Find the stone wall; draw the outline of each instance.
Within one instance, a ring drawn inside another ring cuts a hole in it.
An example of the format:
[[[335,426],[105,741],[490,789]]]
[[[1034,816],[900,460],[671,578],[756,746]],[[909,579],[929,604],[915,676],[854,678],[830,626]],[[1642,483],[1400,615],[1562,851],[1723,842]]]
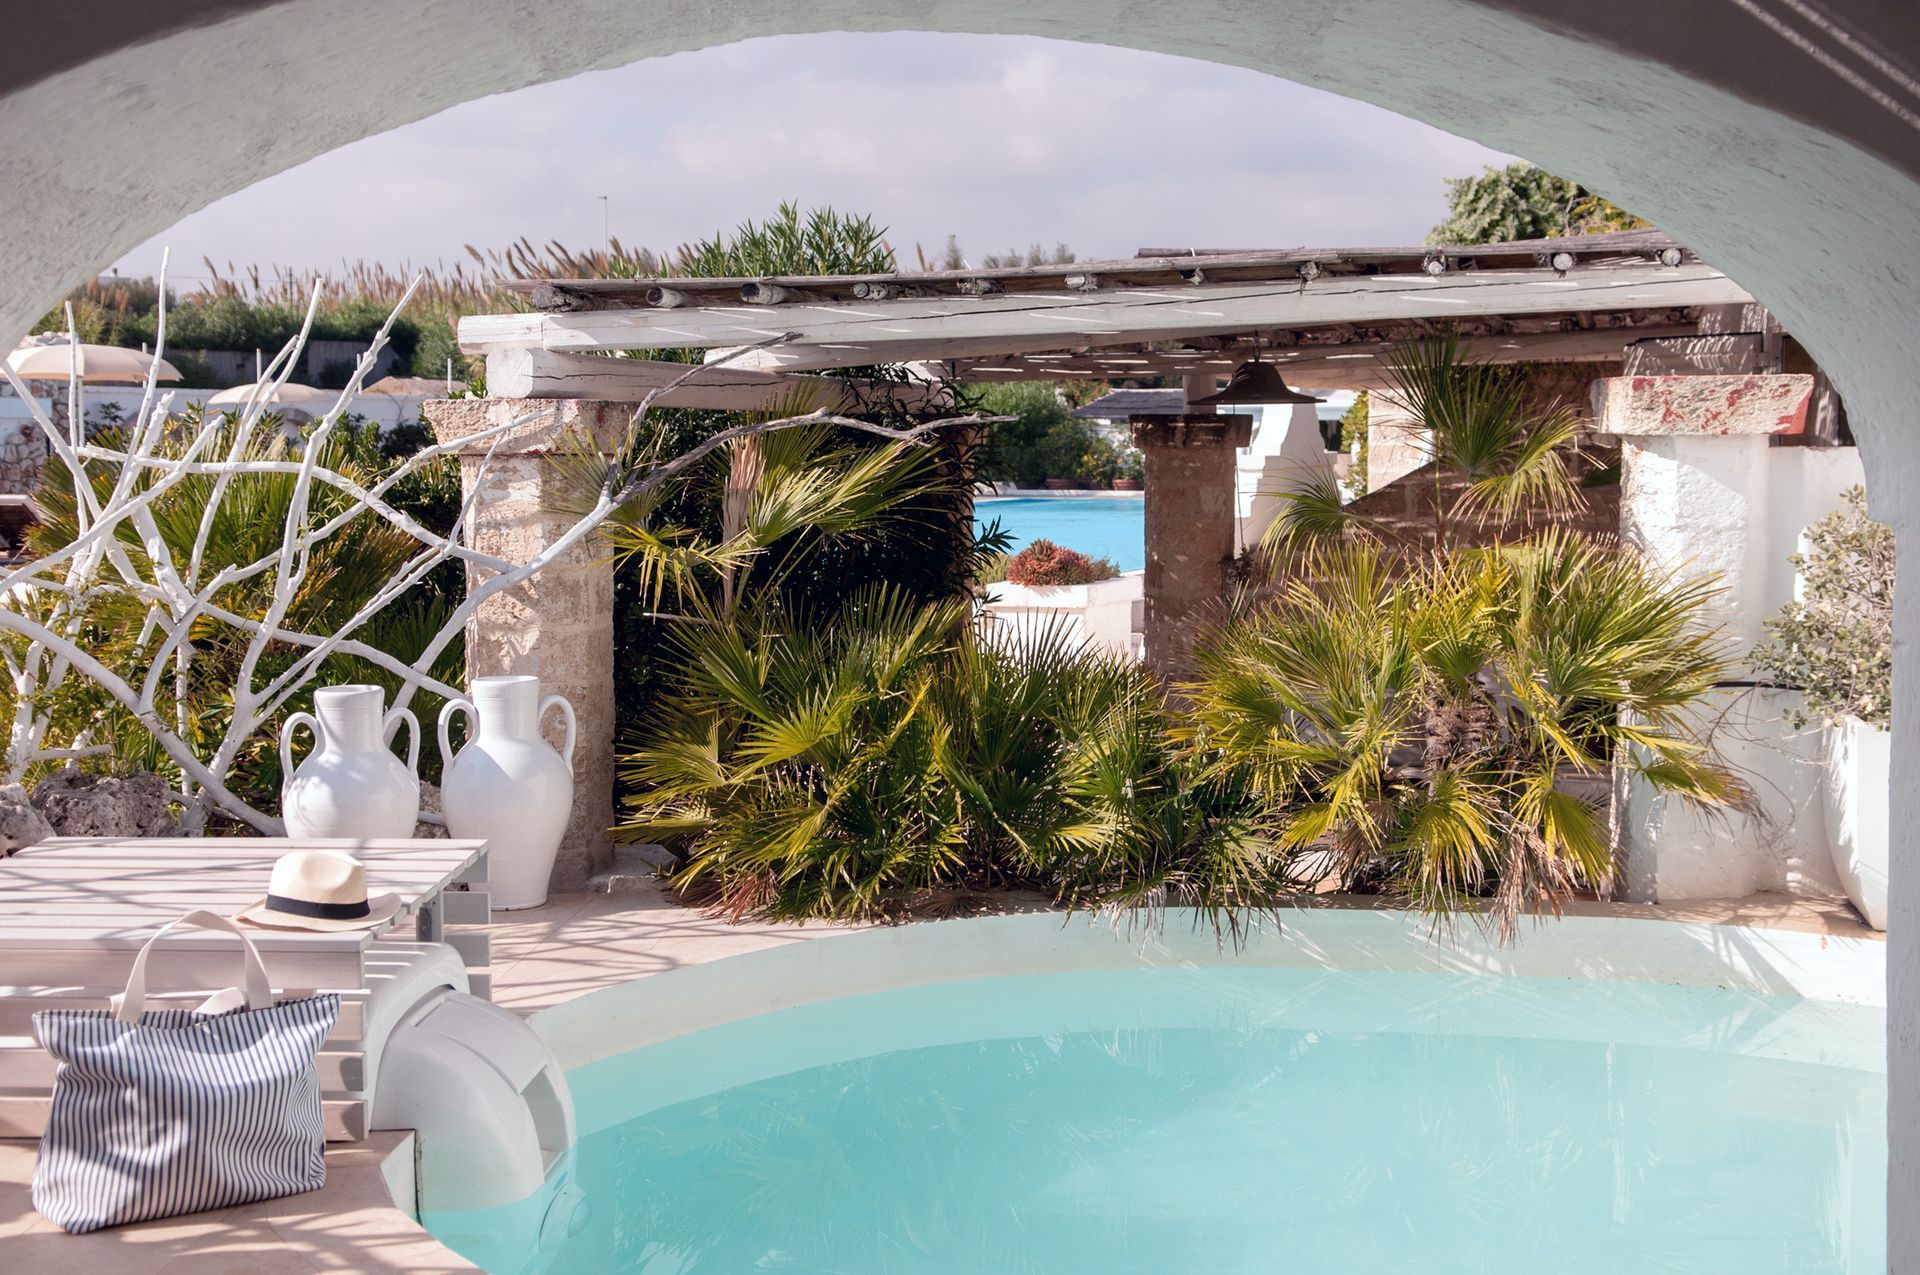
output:
[[[571,702],[578,722],[574,762],[574,810],[551,878],[554,890],[577,890],[612,861],[614,734],[613,568],[605,547],[588,539],[526,583],[486,599],[466,630],[467,677],[524,673],[540,677],[543,693],[559,693]],[[568,436],[607,448],[622,435],[633,405],[595,402],[469,399],[428,403],[426,411],[440,441],[457,443],[495,425],[525,417],[525,423],[505,436],[482,475],[482,457],[491,440],[460,454],[464,490],[470,495],[479,490],[469,542],[477,550],[514,563],[530,562],[572,525],[575,518],[554,509],[567,494],[567,466],[554,458]],[[559,747],[565,731],[552,713],[542,725],[549,742]],[[487,578],[469,569],[470,588]]]

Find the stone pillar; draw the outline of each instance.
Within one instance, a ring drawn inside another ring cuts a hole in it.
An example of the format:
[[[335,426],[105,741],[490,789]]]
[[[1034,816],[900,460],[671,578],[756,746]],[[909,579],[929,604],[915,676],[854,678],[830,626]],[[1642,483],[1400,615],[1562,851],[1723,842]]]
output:
[[[1375,492],[1430,463],[1429,444],[1430,434],[1412,413],[1376,390],[1369,397],[1367,481],[1369,492]]]
[[[1144,416],[1132,418],[1132,441],[1144,455],[1145,523],[1144,639],[1147,663],[1164,675],[1183,671],[1198,620],[1225,595],[1228,569],[1234,557],[1236,450],[1249,444],[1252,426],[1251,416],[1190,413],[1177,416]]]
[[[1789,560],[1804,525],[1829,513],[1860,471],[1852,449],[1772,447],[1770,436],[1804,430],[1813,389],[1811,375],[1628,375],[1594,383],[1596,427],[1622,443],[1621,539],[1659,567],[1718,577],[1722,590],[1705,619],[1723,629],[1742,658],[1765,636],[1763,622],[1794,596]],[[1787,693],[1728,686],[1699,708],[1701,722],[1713,726],[1720,755],[1747,781],[1754,799],[1750,810],[1706,814],[1622,775],[1615,789],[1615,824],[1623,870],[1622,893],[1633,902],[1740,896],[1763,890],[1837,895],[1818,794],[1817,735],[1791,733],[1781,720]]]
[[[550,880],[555,891],[577,890],[612,860],[614,737],[613,570],[605,546],[589,539],[524,584],[486,600],[469,623],[466,635],[466,675],[531,674],[541,678],[543,693],[562,694],[572,703],[577,719],[574,810]],[[441,443],[458,443],[496,425],[538,413],[534,420],[507,433],[481,476],[483,458],[494,439],[483,439],[459,451],[464,491],[471,496],[479,483],[468,540],[474,549],[517,564],[529,562],[576,521],[551,507],[563,492],[565,465],[552,458],[562,436],[589,437],[604,451],[624,435],[632,404],[585,401],[470,399],[426,403],[425,412]],[[558,747],[565,733],[555,713],[542,724],[548,739]],[[470,588],[488,576],[469,568]]]

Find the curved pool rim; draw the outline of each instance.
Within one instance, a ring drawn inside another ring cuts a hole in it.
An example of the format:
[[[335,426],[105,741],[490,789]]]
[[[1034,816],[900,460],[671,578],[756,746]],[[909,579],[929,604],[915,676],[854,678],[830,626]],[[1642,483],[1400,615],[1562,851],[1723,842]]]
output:
[[[1222,940],[1198,914],[1174,908],[1149,921],[1043,911],[807,935],[759,949],[627,979],[542,1009],[529,1019],[568,1070],[702,1030],[799,1006],[894,989],[1029,973],[1198,966],[1423,972],[1726,989],[1799,999],[1810,1014],[1829,1004],[1885,1009],[1885,944],[1879,938],[1716,922],[1583,913],[1524,927],[1516,944],[1502,948],[1466,921],[1439,933],[1421,916],[1394,909],[1334,904],[1290,909],[1255,924],[1239,943]],[[410,1136],[387,1157],[382,1171],[398,1205],[422,1240],[444,1254],[448,1269],[476,1269],[418,1224],[414,1148]],[[852,1058],[870,1049],[871,1042],[848,1040],[832,1052]],[[1884,1071],[1885,1056],[1840,1062]],[[715,1077],[700,1087],[715,1088],[756,1077]],[[796,1059],[764,1065],[768,1075],[791,1070]]]
[[[1034,912],[918,923],[854,931],[789,943],[649,975],[587,993],[535,1013],[530,1021],[567,1070],[687,1034],[805,1004],[923,985],[1038,973],[1197,966],[1443,973],[1719,988],[1802,1000],[1813,1013],[1823,1002],[1885,1009],[1885,943],[1873,938],[1748,926],[1632,917],[1572,915],[1524,927],[1515,943],[1502,948],[1468,920],[1437,932],[1426,917],[1395,909],[1334,907],[1296,908],[1255,922],[1239,943],[1221,937],[1198,912],[1172,908],[1154,919]],[[791,1058],[770,1066],[791,1070]],[[849,1040],[848,1057],[863,1046]]]

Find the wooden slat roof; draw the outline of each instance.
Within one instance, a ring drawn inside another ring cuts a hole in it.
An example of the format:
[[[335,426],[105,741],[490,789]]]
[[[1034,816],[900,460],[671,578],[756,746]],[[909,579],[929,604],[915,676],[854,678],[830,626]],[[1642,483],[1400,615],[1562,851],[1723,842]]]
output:
[[[553,311],[694,306],[739,303],[774,306],[839,301],[872,301],[899,297],[984,296],[1000,293],[1082,291],[1192,283],[1264,282],[1329,274],[1397,274],[1539,267],[1564,252],[1579,266],[1614,261],[1695,262],[1698,256],[1660,231],[1646,230],[1474,245],[1272,249],[1268,250],[1148,249],[1131,258],[1088,262],[914,273],[898,272],[852,275],[697,278],[668,276],[639,279],[538,279],[501,281],[506,288],[527,298],[537,308]]]

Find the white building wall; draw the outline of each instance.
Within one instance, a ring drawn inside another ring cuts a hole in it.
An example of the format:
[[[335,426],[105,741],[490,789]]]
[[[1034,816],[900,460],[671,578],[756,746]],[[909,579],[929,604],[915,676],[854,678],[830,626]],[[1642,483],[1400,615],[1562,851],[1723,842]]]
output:
[[[1141,609],[1144,597],[1144,571],[1132,571],[1111,580],[1084,585],[1034,589],[1002,581],[985,587],[991,600],[983,608],[993,623],[989,631],[1011,637],[1052,625],[1063,626],[1068,636],[1111,654],[1136,659],[1144,658]]]
[[[1710,612],[1744,658],[1765,636],[1764,621],[1796,597],[1797,581],[1788,557],[1803,547],[1803,528],[1840,507],[1842,492],[1865,479],[1855,448],[1772,447],[1767,436],[1670,435],[1623,438],[1622,539],[1659,565],[1691,574],[1715,574],[1724,588]],[[1627,898],[1641,901],[1733,897],[1764,891],[1817,895],[1839,895],[1819,793],[1821,746],[1818,730],[1795,731],[1784,719],[1795,693],[1731,686],[1701,708],[1701,718],[1721,756],[1749,788],[1750,802],[1743,810],[1706,812],[1622,778],[1615,793]],[[1740,680],[1761,680],[1749,666],[1741,668]]]
[[[1236,406],[1233,411],[1255,416],[1249,447],[1239,449],[1236,461],[1236,516],[1240,550],[1257,546],[1271,523],[1279,516],[1285,492],[1298,489],[1317,478],[1334,474],[1334,454],[1326,452],[1314,404],[1276,405]]]

